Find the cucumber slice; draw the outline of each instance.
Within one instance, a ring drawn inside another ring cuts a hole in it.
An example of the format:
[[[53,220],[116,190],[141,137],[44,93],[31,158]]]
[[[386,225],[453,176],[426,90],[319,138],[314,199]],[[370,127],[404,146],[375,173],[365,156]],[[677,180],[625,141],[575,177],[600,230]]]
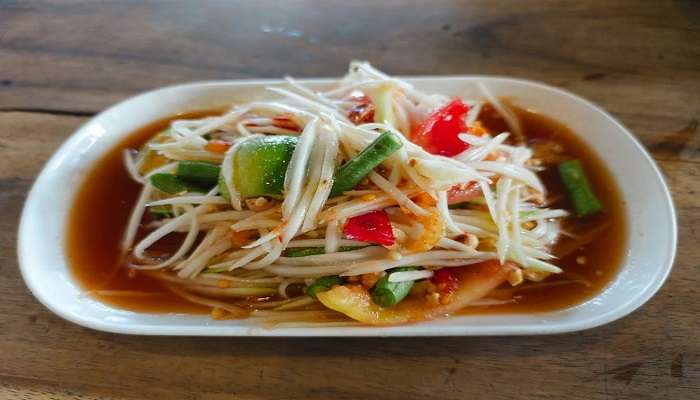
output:
[[[284,257],[302,257],[316,255],[325,254],[325,250],[324,247],[300,247],[296,248],[289,248],[285,250]],[[340,252],[352,251],[364,248],[369,246],[340,246],[339,249]]]
[[[219,193],[225,200],[229,202],[231,201],[230,194],[230,193],[227,186],[225,182],[223,172],[222,174],[223,169],[222,169],[218,178],[217,185],[218,183]]]
[[[232,160],[233,181],[242,198],[264,196],[279,198],[282,196],[286,171],[298,140],[295,136],[266,136],[250,139],[241,144]],[[218,178],[220,192],[223,197],[229,199],[229,193],[224,181],[223,173]]]

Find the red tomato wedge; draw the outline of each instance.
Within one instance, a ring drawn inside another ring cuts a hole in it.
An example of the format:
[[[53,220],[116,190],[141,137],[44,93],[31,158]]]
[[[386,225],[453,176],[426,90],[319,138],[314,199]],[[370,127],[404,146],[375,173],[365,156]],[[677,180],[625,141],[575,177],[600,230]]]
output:
[[[444,268],[436,271],[431,279],[431,282],[438,286],[440,293],[451,294],[459,288],[459,282],[455,274],[451,268]]]
[[[458,134],[467,132],[468,129],[466,123],[465,118],[470,108],[465,104],[459,98],[455,98],[445,106],[435,111],[422,122],[413,133],[411,139],[412,141],[431,153],[450,157],[458,154],[467,149],[469,145],[458,138]]]
[[[395,241],[391,224],[387,213],[383,210],[377,210],[348,219],[344,226],[344,235],[349,239],[387,246],[393,245]]]

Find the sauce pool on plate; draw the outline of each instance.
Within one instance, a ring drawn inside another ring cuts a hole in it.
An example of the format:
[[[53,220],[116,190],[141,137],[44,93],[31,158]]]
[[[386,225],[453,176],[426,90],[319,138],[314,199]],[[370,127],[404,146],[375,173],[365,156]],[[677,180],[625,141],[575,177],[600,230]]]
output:
[[[596,216],[580,219],[569,217],[563,226],[565,234],[554,247],[553,254],[562,256],[553,262],[564,270],[563,274],[550,276],[541,284],[526,283],[513,288],[506,284],[492,293],[498,304],[466,308],[463,313],[523,313],[559,310],[579,304],[599,293],[616,276],[623,258],[626,241],[626,225],[624,208],[619,191],[610,173],[597,156],[567,127],[549,118],[530,111],[514,108],[519,117],[527,144],[534,149],[536,157],[560,160],[578,159],[582,162],[594,190],[603,205],[604,212]],[[121,256],[120,244],[132,207],[138,196],[141,185],[131,180],[123,164],[122,151],[131,148],[138,148],[154,135],[167,127],[171,120],[220,114],[219,110],[181,114],[150,124],[135,132],[110,151],[88,172],[77,193],[69,218],[66,251],[73,274],[79,283],[93,298],[116,307],[135,311],[150,312],[207,313],[210,308],[192,304],[173,294],[158,281],[128,268]],[[540,175],[547,189],[551,207],[572,210],[572,205],[568,201],[555,166],[545,165]],[[480,120],[489,131],[496,133],[507,131],[507,125],[492,108],[487,106],[480,115]],[[167,247],[167,240],[159,245]],[[576,243],[586,243],[577,248]]]

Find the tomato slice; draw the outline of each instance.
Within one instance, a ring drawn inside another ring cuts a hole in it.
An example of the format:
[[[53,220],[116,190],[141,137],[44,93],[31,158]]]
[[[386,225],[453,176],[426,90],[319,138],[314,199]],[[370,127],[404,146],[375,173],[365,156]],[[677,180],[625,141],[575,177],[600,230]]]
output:
[[[349,239],[387,246],[393,245],[395,241],[391,224],[387,213],[383,210],[377,210],[348,219],[344,227],[344,234]]]
[[[458,289],[459,285],[459,281],[453,271],[449,268],[444,268],[436,271],[431,279],[431,282],[438,286],[438,290],[442,293],[451,294]]]
[[[462,99],[456,98],[445,106],[435,111],[422,122],[412,134],[411,140],[422,147],[427,151],[433,154],[437,154],[450,157],[458,154],[467,149],[469,145],[458,138],[459,133],[466,133],[468,129],[466,123],[465,118],[470,108],[460,100]]]

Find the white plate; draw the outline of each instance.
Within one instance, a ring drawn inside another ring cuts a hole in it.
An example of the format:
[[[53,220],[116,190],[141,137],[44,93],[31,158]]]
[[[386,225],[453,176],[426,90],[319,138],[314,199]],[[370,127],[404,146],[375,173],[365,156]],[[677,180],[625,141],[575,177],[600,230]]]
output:
[[[417,336],[547,334],[580,330],[602,325],[627,315],[651,298],[669,275],[675,255],[677,231],[674,207],[663,178],[653,161],[630,132],[608,114],[593,104],[568,92],[538,83],[505,78],[468,76],[464,77],[423,77],[406,79],[425,91],[475,98],[480,97],[474,83],[481,80],[497,96],[507,96],[520,106],[538,111],[568,125],[594,148],[614,175],[621,189],[627,212],[629,243],[620,273],[604,291],[585,303],[561,311],[532,314],[462,316],[419,324],[386,328],[360,327],[266,328],[246,320],[215,321],[204,315],[160,314],[138,313],[113,308],[85,296],[71,276],[64,251],[67,216],[79,183],[87,170],[125,136],[150,122],[187,110],[209,108],[271,96],[262,88],[281,81],[227,81],[196,83],[163,88],[130,98],[97,115],[71,136],[52,157],[38,177],[26,201],[19,229],[18,252],[21,272],[30,290],[48,308],[65,319],[90,328],[120,333],[162,335],[277,336]],[[330,80],[306,80],[306,84],[316,87],[328,86]]]

